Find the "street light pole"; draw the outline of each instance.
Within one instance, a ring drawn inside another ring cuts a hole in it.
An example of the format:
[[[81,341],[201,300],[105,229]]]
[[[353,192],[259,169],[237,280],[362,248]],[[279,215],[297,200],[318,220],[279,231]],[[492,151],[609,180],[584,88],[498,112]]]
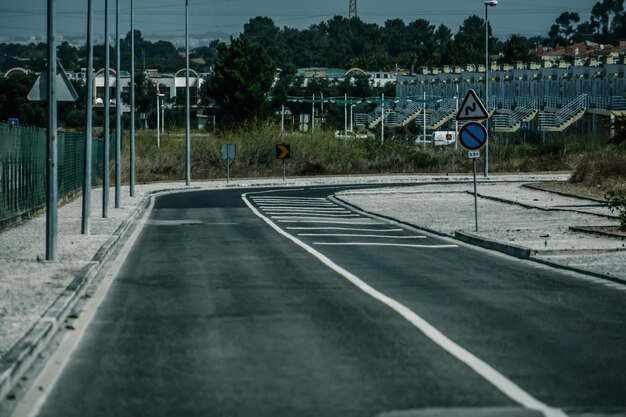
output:
[[[47,111],[48,115],[47,130],[47,178],[46,201],[46,260],[51,261],[56,261],[58,256],[57,249],[58,215],[58,148],[57,115],[57,99],[56,84],[57,62],[55,31],[55,5],[54,0],[48,0],[47,5],[47,38],[48,42],[47,49],[48,64],[47,81]]]
[[[86,121],[85,134],[84,163],[83,194],[81,233],[87,235],[90,233],[91,188],[92,166],[92,144],[93,104],[93,7],[92,0],[88,0],[87,21],[87,57],[86,90]]]
[[[485,10],[485,108],[489,114],[489,46],[489,32],[488,9],[490,7],[494,7],[498,4],[498,0],[484,0]],[[488,177],[489,153],[489,138],[485,144],[484,176],[484,177]],[[489,131],[489,117],[485,121],[485,126],[488,133]]]
[[[135,196],[135,55],[134,32],[134,0],[130,0],[130,21],[131,43],[131,50],[130,99],[131,111],[130,120],[130,166],[129,189],[131,198]]]
[[[109,84],[110,76],[109,23],[108,25],[109,15],[109,11],[108,0],[105,0],[104,35],[105,60],[104,83],[104,103],[103,156],[103,176],[102,180],[103,184],[102,209],[102,218],[108,218],[109,193],[109,166],[110,140],[110,88]]]
[[[186,87],[185,85],[186,93],[186,163],[186,185],[189,186],[191,182],[191,170],[190,163],[191,165],[190,150],[191,145],[190,138],[190,91],[189,70],[190,72],[189,48],[188,23],[188,10],[189,0],[185,0],[185,37],[186,59]],[[198,82],[196,78],[196,86]]]
[[[120,33],[119,29],[120,17],[120,9],[119,0],[116,0],[116,87],[115,94],[116,116],[116,144],[115,159],[116,163],[115,172],[115,208],[121,208],[121,202],[121,138],[122,134],[121,119],[121,79],[120,75],[121,69],[121,59],[120,54],[121,50],[120,45]]]
[[[350,131],[354,132],[353,125],[353,108],[357,105],[352,104],[350,107]]]

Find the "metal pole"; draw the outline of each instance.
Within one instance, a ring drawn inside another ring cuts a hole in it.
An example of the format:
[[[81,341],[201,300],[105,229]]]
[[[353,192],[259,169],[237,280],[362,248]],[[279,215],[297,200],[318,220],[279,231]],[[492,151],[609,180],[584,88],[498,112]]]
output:
[[[57,224],[58,214],[57,210],[58,198],[58,152],[57,129],[57,108],[56,85],[57,60],[56,53],[56,43],[54,33],[55,16],[54,11],[54,0],[48,0],[48,51],[47,96],[48,100],[47,147],[47,186],[46,229],[46,260],[54,262],[57,258]]]
[[[351,105],[350,110],[350,129],[353,133],[354,132],[353,125],[353,109],[355,106],[356,105]]]
[[[315,118],[315,110],[314,106],[315,102],[315,94],[313,94],[312,97],[312,120],[311,124],[312,128],[311,131],[313,134],[315,126],[314,120]]]
[[[87,236],[90,232],[90,223],[89,225],[91,202],[91,188],[92,166],[92,131],[93,81],[93,9],[92,0],[88,0],[87,23],[87,56],[86,101],[86,118],[85,137],[84,160],[83,194],[82,207],[82,212],[81,233]]]
[[[130,121],[130,168],[129,189],[131,198],[135,196],[135,55],[134,32],[134,0],[130,0],[130,21],[131,43],[131,53],[130,96],[130,104],[131,108]]]
[[[286,163],[285,159],[282,160],[283,176],[283,181],[287,180],[286,179]]]
[[[456,120],[455,123],[455,135],[456,133],[455,142],[455,150],[458,150],[459,124],[458,120]],[[456,109],[455,114],[458,114],[459,100],[459,86],[457,83],[456,88]]]
[[[345,94],[344,97],[344,136],[346,140],[347,138],[347,94]]]
[[[157,137],[157,147],[160,147],[160,95],[158,86],[158,82],[157,85],[157,107],[156,111],[157,121],[156,125]]]
[[[385,117],[384,102],[384,92],[381,96],[381,112],[382,116],[381,123],[381,144],[384,144],[384,121]]]
[[[489,115],[489,77],[488,54],[488,43],[489,39],[488,32],[489,25],[488,20],[488,5],[489,4],[485,3],[485,72],[485,107],[487,111],[487,115]],[[488,138],[485,144],[484,169],[484,177],[488,177],[489,153],[489,140]],[[485,125],[487,132],[487,136],[489,136],[489,117],[485,121]]]
[[[284,133],[284,125],[285,111],[285,107],[283,103],[282,107],[281,116],[281,133]]]
[[[165,135],[165,116],[164,112],[165,108],[165,100],[164,98],[161,102],[161,108],[160,106],[161,116],[161,134]]]
[[[424,90],[423,95],[423,136],[422,134],[423,142],[423,148],[425,151],[426,147],[426,93]]]
[[[121,136],[122,132],[121,121],[121,83],[120,74],[121,70],[120,49],[120,38],[119,25],[120,15],[119,0],[116,0],[116,89],[115,93],[116,117],[116,148],[115,159],[116,163],[115,176],[115,208],[120,208],[121,204]]]
[[[478,232],[478,214],[477,195],[476,174],[476,158],[473,158],[473,172],[474,192],[474,196],[475,216],[475,231]]]
[[[105,54],[104,101],[104,133],[103,144],[104,148],[103,153],[103,177],[102,218],[108,218],[109,193],[109,161],[110,145],[109,141],[110,137],[110,97],[109,78],[110,62],[109,39],[109,27],[108,23],[109,13],[108,0],[105,0],[105,21],[104,23],[105,27],[104,34],[105,38],[104,42]]]
[[[189,186],[191,182],[191,164],[190,151],[191,147],[190,134],[190,91],[189,70],[190,72],[189,63],[189,47],[188,24],[188,0],[186,0],[185,7],[185,37],[186,59],[186,108],[186,185]]]

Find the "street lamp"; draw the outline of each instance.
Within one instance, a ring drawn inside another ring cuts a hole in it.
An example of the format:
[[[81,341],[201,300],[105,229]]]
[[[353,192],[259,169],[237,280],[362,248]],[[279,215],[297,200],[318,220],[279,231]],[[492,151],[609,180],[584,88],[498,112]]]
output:
[[[485,104],[487,112],[488,114],[489,110],[489,47],[488,49],[489,41],[489,32],[488,9],[490,7],[494,7],[498,4],[498,0],[484,0],[485,10],[485,100]],[[485,145],[484,177],[488,177],[488,159],[489,155],[488,150],[489,144],[489,139]],[[485,122],[485,127],[489,133],[489,118],[487,118]]]

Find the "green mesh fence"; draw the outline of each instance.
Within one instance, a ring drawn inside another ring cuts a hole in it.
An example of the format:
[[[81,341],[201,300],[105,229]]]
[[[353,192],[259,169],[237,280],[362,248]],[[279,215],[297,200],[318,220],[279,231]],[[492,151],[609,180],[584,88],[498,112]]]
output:
[[[46,130],[38,128],[15,126],[0,123],[0,221],[12,218],[44,206],[46,201]],[[82,187],[84,159],[84,133],[60,132],[58,138],[58,170],[59,198],[78,190]],[[102,176],[102,140],[93,140],[92,177],[92,182]]]

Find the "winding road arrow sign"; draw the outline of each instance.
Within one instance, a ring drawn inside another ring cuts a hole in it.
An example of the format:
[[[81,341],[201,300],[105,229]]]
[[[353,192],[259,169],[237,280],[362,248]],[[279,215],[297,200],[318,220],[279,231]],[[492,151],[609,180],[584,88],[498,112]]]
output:
[[[286,144],[278,144],[280,145],[276,145],[276,155],[277,159],[290,159],[290,145]]]

